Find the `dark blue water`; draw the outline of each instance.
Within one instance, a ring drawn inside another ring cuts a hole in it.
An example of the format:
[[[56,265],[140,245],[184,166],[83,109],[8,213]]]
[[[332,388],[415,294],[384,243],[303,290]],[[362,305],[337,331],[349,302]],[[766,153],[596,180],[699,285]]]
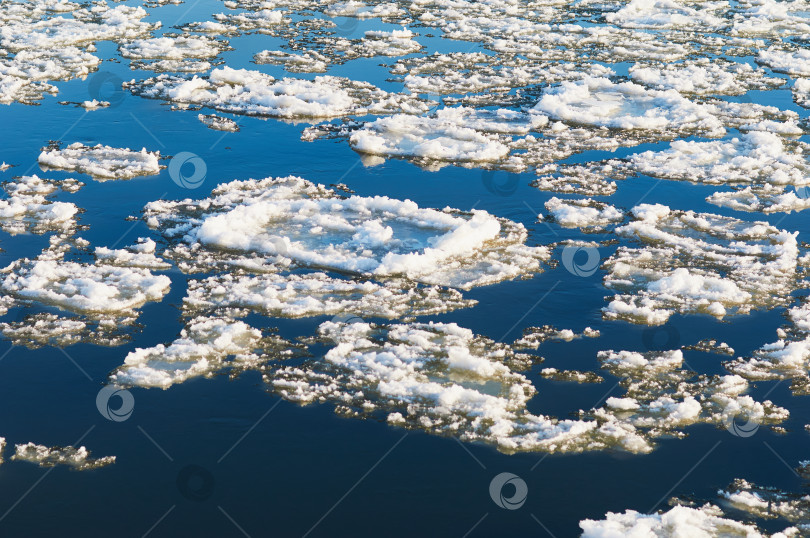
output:
[[[662,440],[652,454],[591,453],[578,455],[502,454],[490,447],[395,428],[382,423],[337,417],[330,405],[299,406],[267,393],[258,372],[193,380],[166,390],[132,389],[136,407],[129,421],[107,422],[95,408],[96,394],[130,350],[172,341],[183,327],[179,307],[185,294],[185,274],[171,270],[172,290],[159,304],[147,303],[138,321],[144,325],[125,346],[109,348],[85,344],[29,351],[0,341],[0,432],[11,444],[31,441],[47,445],[84,444],[97,455],[117,455],[117,464],[91,472],[74,472],[61,467],[50,470],[12,461],[0,465],[0,535],[5,536],[344,536],[430,536],[577,535],[579,521],[630,508],[643,512],[664,508],[672,495],[710,499],[736,477],[796,492],[806,486],[790,469],[809,455],[810,398],[791,396],[787,382],[755,383],[750,395],[759,400],[766,397],[791,411],[784,435],[762,428],[753,438],[735,438],[727,430],[705,425],[687,428],[687,438]],[[18,165],[0,178],[40,171],[34,165],[41,148],[53,140],[156,150],[167,156],[186,150],[204,157],[208,170],[206,185],[191,194],[171,181],[165,169],[159,176],[101,183],[83,177],[87,185],[77,193],[57,196],[84,209],[79,222],[90,227],[79,234],[96,246],[123,246],[151,233],[142,221],[130,222],[150,200],[204,195],[214,184],[240,179],[296,174],[321,184],[344,182],[358,194],[408,198],[425,207],[477,208],[525,224],[531,244],[548,244],[564,238],[604,239],[535,221],[552,195],[527,186],[534,174],[521,174],[515,192],[492,193],[481,171],[450,167],[431,173],[401,160],[366,169],[344,141],[300,142],[301,125],[239,117],[239,134],[207,130],[197,119],[198,111],[173,111],[160,102],[125,94],[120,106],[88,112],[56,102],[89,100],[87,80],[56,83],[61,93],[33,107],[16,104],[0,107],[0,159]],[[602,331],[602,338],[545,344],[539,351],[547,360],[527,374],[539,390],[529,410],[563,418],[622,392],[610,374],[597,386],[549,381],[537,374],[541,366],[599,371],[596,352],[605,349],[647,350],[650,339],[677,347],[710,337],[729,343],[740,357],[775,339],[775,329],[784,323],[781,310],[754,313],[720,322],[709,316],[674,316],[664,329],[652,332],[643,326],[601,320],[600,310],[611,293],[602,286],[602,270],[587,279],[573,276],[560,266],[528,279],[476,289],[465,295],[480,301],[476,307],[426,319],[456,323],[498,341],[513,341],[525,327],[549,324],[578,331],[589,325]],[[644,202],[770,221],[810,239],[807,215],[745,215],[706,204],[704,198],[717,189],[640,177],[621,182],[609,203],[629,209],[644,195]],[[257,50],[278,48],[282,40],[257,35],[234,38],[223,58],[230,67],[245,67],[284,77],[283,68],[248,63]],[[528,483],[528,498],[521,510],[502,510],[493,503],[488,492],[490,480],[500,472],[514,472]],[[47,236],[0,234],[0,265],[35,255],[47,245]],[[205,1],[151,10],[150,20],[204,20],[224,8],[217,2]],[[326,317],[290,320],[253,316],[248,321],[256,327],[276,327],[288,339],[310,335]],[[375,58],[337,67],[329,73],[368,81],[393,90]],[[686,351],[686,362],[698,373],[722,374],[722,356]],[[788,91],[753,95],[754,101],[797,110]],[[105,62],[101,68],[125,80],[153,75],[129,69],[125,62]],[[438,51],[469,50],[469,44],[436,39],[420,40]],[[99,45],[99,57],[116,57],[114,44]],[[17,308],[3,319],[18,319],[30,311]],[[576,162],[607,156],[602,153],[573,157]],[[393,26],[362,22],[356,33],[368,28]],[[45,177],[71,177],[76,175],[50,171]],[[639,149],[610,153],[617,158]],[[607,257],[614,247],[600,250]]]

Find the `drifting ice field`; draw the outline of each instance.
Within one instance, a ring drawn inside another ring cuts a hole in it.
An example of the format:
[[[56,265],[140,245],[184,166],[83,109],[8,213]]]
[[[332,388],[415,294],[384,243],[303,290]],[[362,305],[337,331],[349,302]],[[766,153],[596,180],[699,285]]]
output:
[[[544,532],[553,536],[810,536],[810,405],[810,304],[807,297],[810,220],[810,3],[800,0],[415,1],[131,0],[122,1],[0,0],[0,362],[0,492],[0,534],[309,535],[500,535]],[[510,471],[524,485],[495,494],[493,476]]]

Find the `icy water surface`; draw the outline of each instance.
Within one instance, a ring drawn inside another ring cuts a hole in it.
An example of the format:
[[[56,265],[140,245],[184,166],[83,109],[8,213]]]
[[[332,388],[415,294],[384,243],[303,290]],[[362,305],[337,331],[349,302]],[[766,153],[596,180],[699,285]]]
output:
[[[236,1],[77,3],[0,1],[0,182],[0,407],[0,532],[5,536],[90,535],[179,536],[500,536],[508,534],[556,536],[810,536],[810,311],[805,298],[810,170],[806,132],[810,91],[809,6],[800,0],[743,2],[276,2]]]

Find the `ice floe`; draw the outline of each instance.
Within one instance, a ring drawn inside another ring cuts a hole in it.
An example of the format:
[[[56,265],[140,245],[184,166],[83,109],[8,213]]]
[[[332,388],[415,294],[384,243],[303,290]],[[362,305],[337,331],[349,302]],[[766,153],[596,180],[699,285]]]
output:
[[[471,440],[487,441],[506,451],[523,450],[584,450],[590,444],[580,439],[597,428],[596,422],[559,421],[527,413],[526,404],[536,390],[524,375],[513,370],[510,365],[525,365],[525,359],[515,355],[507,346],[498,345],[454,324],[431,323],[377,327],[364,322],[346,323],[325,322],[319,329],[320,335],[338,343],[321,359],[300,365],[279,368],[264,376],[270,387],[287,399],[304,404],[314,402],[331,402],[338,406],[337,411],[350,416],[377,416],[393,424]],[[613,433],[607,428],[603,434],[606,439]]]
[[[20,300],[31,300],[59,307],[67,311],[85,314],[127,313],[149,301],[159,301],[168,290],[172,281],[166,276],[152,274],[148,269],[86,264],[54,259],[21,259],[0,270],[0,290]]]
[[[603,264],[608,271],[604,285],[618,293],[604,310],[604,316],[610,319],[620,318],[638,323],[663,324],[674,312],[689,313],[700,312],[719,317],[747,313],[754,308],[769,308],[786,303],[792,290],[796,287],[798,251],[796,235],[763,222],[747,222],[728,217],[690,211],[678,211],[662,205],[641,204],[631,211],[636,220],[616,229],[617,234],[645,243],[642,248],[622,246]]]
[[[82,318],[78,316],[65,317],[49,313],[38,313],[25,316],[22,320],[0,323],[0,334],[14,345],[35,349],[47,346],[62,348],[80,343],[89,343],[109,347],[121,346],[130,340],[129,330],[134,322],[134,315],[129,317],[113,316],[96,316],[92,318]]]
[[[263,264],[256,256],[282,266],[291,262],[300,266],[341,271],[376,278],[403,277],[423,283],[467,289],[536,273],[550,254],[548,248],[525,246],[527,232],[523,226],[478,210],[467,213],[450,209],[440,210],[420,208],[413,202],[380,197],[340,196],[334,191],[295,177],[234,181],[217,187],[208,199],[196,201],[187,200],[179,202],[157,201],[146,205],[144,216],[148,225],[175,242],[180,256],[238,260],[254,259],[243,263]]]
[[[310,80],[288,78],[277,80],[269,75],[256,71],[224,67],[213,70],[207,78],[194,77],[190,79],[165,74],[142,81],[133,81],[124,85],[139,96],[165,100],[184,105],[202,105],[224,112],[292,119],[311,120],[388,110],[392,107],[401,108],[401,103],[390,94],[370,84],[334,76],[320,76]]]
[[[179,337],[167,346],[162,344],[149,348],[137,348],[126,356],[124,364],[109,377],[112,383],[128,386],[155,387],[166,388],[194,377],[204,376],[209,377],[227,370],[234,374],[246,369],[258,368],[271,359],[290,358],[301,352],[293,344],[273,334],[265,336],[262,332],[242,322],[224,318],[213,318],[199,317],[189,321]]]
[[[0,5],[0,48],[6,57],[0,60],[0,103],[7,104],[15,101],[31,104],[42,99],[46,93],[57,94],[58,88],[47,81],[66,80],[84,77],[96,70],[102,59],[91,54],[97,41],[133,39],[146,35],[160,25],[142,21],[148,14],[143,8],[122,5],[111,8],[106,2],[96,2],[93,6],[81,7],[77,4],[66,2],[58,5],[65,9],[55,9],[53,3],[36,1],[23,3],[9,2]],[[60,16],[67,13],[71,16]]]
[[[82,471],[100,468],[115,463],[116,456],[107,456],[99,458],[92,458],[89,451],[83,446],[77,448],[71,447],[49,447],[42,445],[37,445],[30,442],[26,444],[16,444],[15,453],[10,459],[20,461],[25,461],[36,464],[42,467],[53,467],[57,465],[65,465],[75,470]]]
[[[806,536],[810,526],[807,522],[810,517],[810,496],[783,491],[777,488],[757,486],[745,480],[736,479],[729,486],[718,491],[717,498],[709,502],[695,500],[691,498],[673,498],[668,501],[672,508],[654,513],[640,513],[634,510],[628,510],[623,513],[609,512],[603,520],[584,520],[580,522],[583,538],[597,538],[627,536],[663,537],[682,536],[760,538],[790,538]],[[764,531],[756,521],[768,522],[767,528],[774,532]]]
[[[144,147],[141,151],[136,151],[125,148],[115,148],[99,144],[95,146],[89,146],[76,142],[62,149],[58,148],[44,148],[37,159],[43,170],[53,169],[75,171],[87,174],[99,181],[114,179],[128,179],[139,176],[159,174],[160,168],[160,152],[148,152]]]
[[[277,367],[264,375],[270,387],[287,399],[301,403],[332,402],[337,412],[349,416],[385,418],[390,423],[435,433],[491,443],[506,452],[519,451],[575,452],[611,448],[635,452],[652,451],[655,439],[663,435],[683,435],[682,428],[695,423],[723,424],[742,413],[761,423],[779,423],[788,417],[787,411],[768,402],[760,403],[742,394],[749,385],[739,375],[702,377],[681,368],[683,360],[680,350],[645,355],[632,352],[602,352],[599,356],[608,372],[617,377],[627,394],[622,398],[610,397],[603,408],[581,412],[580,420],[559,420],[529,413],[525,406],[536,390],[521,371],[541,359],[516,353],[512,347],[495,343],[454,324],[420,323],[379,326],[356,320],[352,323],[329,321],[319,327],[320,338],[336,343],[322,358],[306,361],[302,365]],[[562,372],[552,369],[544,371],[549,378],[598,383],[599,376],[581,372]]]
[[[767,90],[777,88],[784,85],[785,81],[779,78],[767,77],[764,70],[753,68],[748,64],[719,59],[701,58],[697,61],[662,65],[651,65],[637,64],[630,68],[629,73],[633,80],[658,90],[674,89],[683,94],[706,95],[740,95],[752,90]]]
[[[599,230],[608,225],[624,221],[624,215],[621,211],[606,203],[590,199],[565,200],[553,196],[544,205],[556,222],[565,227],[576,227],[594,230]]]
[[[721,136],[725,131],[723,124],[708,108],[688,100],[673,90],[650,90],[632,82],[615,83],[606,78],[589,77],[577,82],[562,82],[560,86],[547,90],[532,110],[571,124],[618,129],[640,129],[684,134],[700,132],[710,136]]]
[[[240,129],[236,121],[213,114],[208,115],[198,114],[198,120],[209,128],[215,130],[229,132],[238,132]]]
[[[596,338],[601,335],[600,331],[587,326],[582,333],[577,333],[570,329],[557,329],[549,325],[545,325],[541,327],[529,327],[524,329],[522,337],[516,340],[512,345],[516,349],[536,349],[542,344],[547,341],[570,341],[581,338]]]
[[[795,394],[810,395],[810,303],[805,302],[789,309],[787,313],[791,326],[777,330],[778,341],[766,344],[754,351],[753,356],[746,358],[741,357],[724,364],[728,370],[752,380],[788,379],[792,381],[791,389]]]
[[[52,201],[52,196],[59,188],[72,193],[82,185],[76,180],[51,181],[34,176],[19,177],[14,180],[3,183],[3,189],[7,194],[6,199],[0,199],[0,229],[11,234],[27,232],[42,233],[56,231],[68,234],[75,226],[75,217],[79,210],[75,204],[68,202]]]
[[[155,255],[156,247],[156,243],[152,240],[148,238],[140,238],[138,244],[121,249],[112,249],[105,247],[95,247],[95,254],[98,264],[109,265],[121,267],[128,267],[143,268],[157,270],[164,270],[170,268],[170,264],[159,258]]]
[[[224,275],[189,281],[188,295],[184,300],[184,308],[192,312],[220,309],[246,309],[272,316],[297,317],[344,314],[375,317],[402,318],[435,314],[472,306],[477,302],[464,299],[459,291],[433,286],[421,286],[405,281],[397,280],[381,282],[346,280],[331,277],[324,273],[308,273],[287,275],[269,274],[246,276]]]
[[[360,130],[351,135],[350,143],[357,152],[385,156],[402,156],[431,161],[492,161],[501,159],[508,154],[509,148],[495,136],[485,134],[454,121],[448,121],[441,118],[431,118],[408,115],[396,115],[379,119],[366,125]]]
[[[603,538],[625,536],[641,536],[655,538],[678,536],[762,538],[755,525],[726,518],[721,510],[712,504],[699,507],[676,506],[663,513],[646,514],[631,510],[621,513],[608,512],[604,520],[584,520],[579,523],[583,531],[582,538]]]

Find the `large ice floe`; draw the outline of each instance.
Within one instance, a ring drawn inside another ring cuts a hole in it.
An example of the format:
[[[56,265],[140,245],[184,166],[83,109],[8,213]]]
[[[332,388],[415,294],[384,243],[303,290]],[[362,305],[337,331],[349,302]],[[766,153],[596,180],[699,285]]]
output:
[[[87,174],[100,181],[115,179],[129,179],[137,176],[158,174],[160,170],[159,160],[160,156],[159,152],[150,152],[143,148],[140,152],[124,148],[115,148],[99,144],[95,146],[88,146],[76,141],[63,149],[58,148],[44,148],[37,160],[44,170],[53,169],[73,171]]]
[[[794,233],[779,229],[765,222],[749,222],[711,214],[674,210],[662,205],[641,204],[631,210],[635,220],[615,230],[619,235],[644,243],[641,248],[622,246],[603,264],[609,273],[605,277],[605,285],[618,293],[604,310],[605,317],[626,319],[637,323],[662,324],[674,313],[704,313],[719,317],[746,313],[756,308],[771,308],[788,303],[790,292],[797,287],[798,244]]]
[[[155,201],[146,206],[144,216],[149,226],[159,230],[176,245],[166,255],[191,259],[193,264],[222,262],[249,267],[294,265],[319,269],[326,269],[375,278],[404,277],[416,282],[467,289],[536,273],[550,254],[547,248],[524,245],[528,233],[522,225],[475,210],[468,213],[450,209],[440,210],[421,208],[412,202],[381,197],[339,196],[335,191],[296,177],[236,181],[215,187],[210,198],[197,201]]]

